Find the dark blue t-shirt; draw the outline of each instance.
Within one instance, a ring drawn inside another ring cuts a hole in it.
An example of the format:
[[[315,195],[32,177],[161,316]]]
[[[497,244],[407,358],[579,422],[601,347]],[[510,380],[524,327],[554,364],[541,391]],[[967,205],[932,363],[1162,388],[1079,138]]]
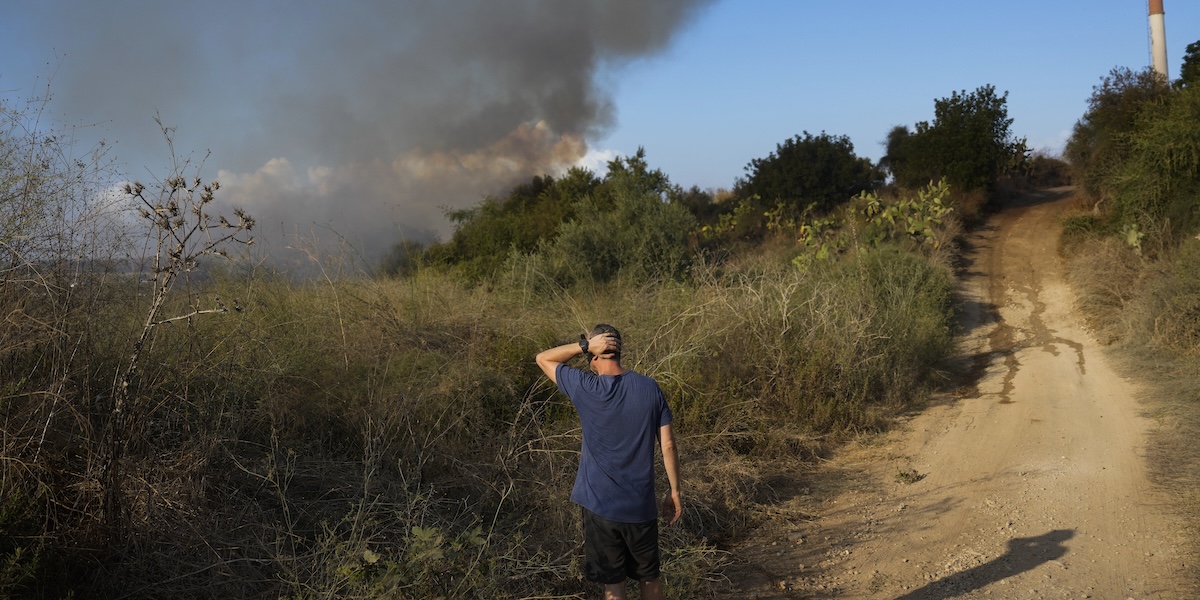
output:
[[[654,459],[659,427],[672,423],[673,417],[661,388],[653,379],[632,371],[615,376],[593,374],[561,364],[555,370],[559,389],[569,397],[579,413],[583,431],[580,464],[571,500],[605,519],[618,522],[637,523],[655,520],[657,516],[654,485]]]

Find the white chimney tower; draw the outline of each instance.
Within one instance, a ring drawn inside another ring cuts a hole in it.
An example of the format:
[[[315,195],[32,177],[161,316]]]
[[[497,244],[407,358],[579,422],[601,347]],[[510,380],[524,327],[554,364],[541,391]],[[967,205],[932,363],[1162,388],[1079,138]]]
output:
[[[1152,65],[1154,70],[1162,80],[1167,83],[1170,79],[1168,73],[1166,45],[1163,0],[1149,0],[1149,21],[1151,40]]]

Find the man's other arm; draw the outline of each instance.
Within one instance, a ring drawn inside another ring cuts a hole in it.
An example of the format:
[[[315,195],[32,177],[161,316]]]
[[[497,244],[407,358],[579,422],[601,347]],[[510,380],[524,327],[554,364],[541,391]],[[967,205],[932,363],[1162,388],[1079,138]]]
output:
[[[681,487],[675,438],[671,424],[660,426],[659,437],[665,469],[670,486],[669,495],[663,499],[662,512],[663,518],[667,520],[668,525],[673,525],[679,520],[683,512],[683,507],[681,495]]]

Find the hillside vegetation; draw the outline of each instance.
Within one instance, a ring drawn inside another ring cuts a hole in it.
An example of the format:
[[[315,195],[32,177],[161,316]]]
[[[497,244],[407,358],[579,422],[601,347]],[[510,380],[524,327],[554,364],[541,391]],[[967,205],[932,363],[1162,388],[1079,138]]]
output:
[[[1147,394],[1157,418],[1164,426],[1151,452],[1159,479],[1189,503],[1186,521],[1194,524],[1200,511],[1200,453],[1193,442],[1200,433],[1200,105],[1200,42],[1189,45],[1180,79],[1169,84],[1150,72],[1116,68],[1095,87],[1087,112],[1076,126],[1066,150],[1081,190],[1080,213],[1064,222],[1063,252],[1069,259],[1070,273],[1095,334],[1115,347],[1130,371],[1151,384]]]
[[[251,254],[253,216],[220,207],[220,186],[187,161],[155,185],[128,182],[115,194],[104,184],[103,147],[80,159],[29,112],[5,109],[6,128],[0,138],[0,315],[0,597],[582,597],[577,509],[568,501],[581,439],[576,414],[533,365],[533,355],[603,321],[618,324],[625,336],[628,366],[659,379],[675,411],[684,474],[686,514],[682,526],[663,530],[670,597],[703,597],[720,577],[725,546],[745,533],[775,497],[777,487],[846,436],[877,429],[954,376],[945,370],[953,339],[952,260],[961,213],[972,217],[1000,182],[1033,168],[1021,145],[1010,138],[1004,100],[987,87],[939,101],[936,120],[909,136],[949,163],[914,162],[909,143],[904,155],[921,182],[909,188],[882,187],[882,168],[856,156],[846,137],[795,135],[765,158],[752,160],[731,193],[681,189],[641,153],[612,161],[603,177],[579,168],[560,176],[541,176],[469,209],[450,212],[454,236],[430,247],[401,243],[370,275],[330,276],[299,282],[277,273]],[[964,124],[993,125],[990,139],[947,135]],[[950,164],[962,155],[992,157],[969,165]]]

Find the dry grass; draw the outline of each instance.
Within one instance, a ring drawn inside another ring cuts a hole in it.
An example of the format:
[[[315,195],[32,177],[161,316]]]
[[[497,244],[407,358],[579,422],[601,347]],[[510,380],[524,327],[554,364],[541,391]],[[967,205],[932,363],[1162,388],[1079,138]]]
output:
[[[0,596],[58,597],[81,593],[103,597],[244,598],[369,598],[580,597],[594,591],[578,579],[578,510],[568,501],[581,441],[577,415],[532,362],[537,351],[570,340],[599,321],[618,324],[626,340],[627,366],[659,379],[673,404],[688,492],[685,524],[664,534],[668,588],[674,598],[707,597],[728,558],[720,548],[752,530],[781,486],[838,440],[874,429],[936,384],[950,348],[949,260],[890,247],[855,247],[797,269],[794,239],[718,264],[698,264],[684,280],[647,281],[619,275],[610,283],[582,282],[566,289],[544,256],[512,256],[498,275],[483,286],[432,270],[389,281],[349,275],[293,282],[247,263],[217,268],[200,260],[224,249],[208,244],[205,208],[217,188],[175,175],[153,199],[132,184],[160,261],[151,272],[124,275],[24,261],[0,268],[0,522]],[[236,242],[250,221],[212,221]]]
[[[1131,334],[1132,320],[1131,304],[1136,298],[1144,272],[1144,261],[1129,248],[1116,239],[1104,238],[1079,243],[1068,263],[1068,276],[1077,291],[1078,303],[1092,332],[1099,340],[1110,344],[1118,340],[1127,338]]]
[[[576,596],[587,591],[576,578],[579,542],[576,511],[568,501],[580,439],[575,413],[538,372],[531,356],[601,321],[620,323],[627,342],[628,365],[659,379],[673,400],[690,492],[685,526],[667,533],[668,583],[675,597],[705,597],[726,560],[719,548],[749,531],[778,478],[796,471],[843,435],[880,426],[879,417],[920,395],[947,346],[945,298],[922,295],[949,281],[923,259],[883,253],[802,272],[782,260],[698,268],[691,282],[558,288],[533,266],[514,263],[504,287],[472,286],[430,271],[402,280],[347,279],[292,283],[262,274],[219,274],[191,291],[202,299],[236,299],[240,310],[164,326],[144,351],[133,396],[140,411],[121,466],[126,536],[104,543],[102,481],[104,396],[138,327],[137,313],[103,305],[112,318],[78,332],[88,360],[68,366],[70,387],[53,393],[54,378],[5,379],[3,486],[12,508],[0,516],[5,532],[30,531],[44,560],[19,562],[2,576],[25,595],[54,596],[82,586],[128,597],[376,597]],[[195,295],[169,297],[162,314],[175,314],[197,304]],[[15,353],[32,361],[49,356],[39,349]],[[66,576],[49,581],[47,567]]]

